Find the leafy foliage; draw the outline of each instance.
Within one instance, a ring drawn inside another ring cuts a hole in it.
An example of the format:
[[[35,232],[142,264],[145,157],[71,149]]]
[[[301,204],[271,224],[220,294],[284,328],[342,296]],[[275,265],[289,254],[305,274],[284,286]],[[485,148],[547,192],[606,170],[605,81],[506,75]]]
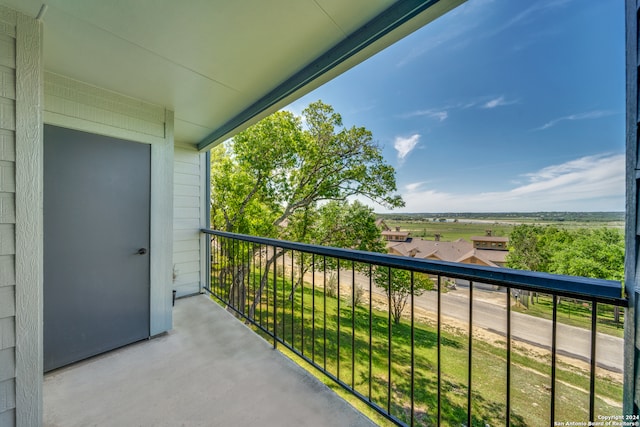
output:
[[[371,132],[363,127],[344,128],[340,115],[330,106],[318,101],[306,107],[300,118],[287,111],[278,112],[239,134],[227,145],[213,150],[211,179],[212,185],[212,227],[231,231],[273,237],[286,236],[291,239],[304,242],[314,238],[311,225],[318,217],[318,205],[331,200],[343,202],[353,196],[362,196],[390,208],[405,205],[400,196],[392,194],[396,191],[395,170],[384,161],[380,149],[373,141]]]
[[[622,235],[618,230],[602,228],[593,230],[581,229],[569,234],[568,239],[557,250],[552,257],[550,269],[554,273],[614,280],[623,280],[624,272],[624,240]]]
[[[622,280],[624,269],[624,241],[621,231],[609,228],[566,230],[551,226],[544,227],[531,225],[516,226],[510,236],[510,251],[507,257],[507,266],[512,268],[553,273],[613,280]]]
[[[367,198],[389,208],[404,206],[404,201],[396,194],[395,171],[383,158],[379,147],[374,143],[371,132],[363,127],[345,127],[339,114],[330,106],[318,101],[306,107],[300,118],[287,111],[277,112],[239,134],[228,143],[212,150],[211,179],[211,225],[215,229],[314,244],[372,251],[383,251],[384,247],[373,210],[357,201],[349,203],[349,199],[356,196]],[[235,263],[226,268],[232,276],[229,293],[239,300],[245,299],[244,281],[246,266]],[[286,252],[282,249],[266,254],[265,272]],[[309,257],[302,256],[296,260],[301,272],[299,281],[311,266]],[[225,256],[241,260],[249,259],[250,253],[240,255],[225,250]],[[258,302],[267,280],[266,272],[261,280],[256,299]],[[254,313],[256,306],[254,302],[249,312]]]
[[[373,274],[373,278],[376,285],[384,290],[391,303],[390,309],[395,325],[399,324],[405,307],[411,294],[417,296],[421,295],[424,291],[433,289],[433,283],[428,276],[420,273],[413,273],[407,270],[397,269],[391,269],[383,267],[377,267]]]

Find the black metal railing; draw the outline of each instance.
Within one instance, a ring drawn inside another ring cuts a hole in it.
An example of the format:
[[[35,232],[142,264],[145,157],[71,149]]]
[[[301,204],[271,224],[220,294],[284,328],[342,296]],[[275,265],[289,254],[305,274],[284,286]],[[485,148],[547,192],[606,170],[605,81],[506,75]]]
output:
[[[553,425],[558,421],[590,422],[622,413],[622,321],[627,303],[619,282],[437,261],[310,245],[203,229],[211,241],[211,285],[206,291],[272,342],[275,349],[280,343],[380,414],[399,425]]]

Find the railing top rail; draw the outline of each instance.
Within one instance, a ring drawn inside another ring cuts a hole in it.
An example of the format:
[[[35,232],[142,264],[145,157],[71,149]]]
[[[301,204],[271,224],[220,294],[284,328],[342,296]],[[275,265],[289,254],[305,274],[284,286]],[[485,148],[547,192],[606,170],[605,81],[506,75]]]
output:
[[[528,290],[545,293],[553,293],[561,296],[572,297],[608,303],[619,306],[627,306],[627,301],[623,294],[622,282],[607,280],[554,274],[467,264],[425,259],[418,259],[393,255],[356,250],[314,245],[207,229],[202,229],[202,233],[234,239],[329,257],[408,270],[430,274],[458,278],[472,281]]]

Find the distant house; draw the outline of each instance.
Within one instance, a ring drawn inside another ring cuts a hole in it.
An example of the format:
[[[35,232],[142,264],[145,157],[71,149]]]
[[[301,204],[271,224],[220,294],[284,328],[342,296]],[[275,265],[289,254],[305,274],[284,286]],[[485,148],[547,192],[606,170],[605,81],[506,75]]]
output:
[[[482,237],[475,236],[471,237],[474,249],[497,251],[508,251],[508,245],[509,239],[506,237],[480,236]]]
[[[405,231],[401,231],[399,227],[395,227],[395,230],[393,230],[387,225],[383,219],[378,219],[376,222],[377,226],[382,230],[381,233],[384,240],[390,242],[406,242],[411,240],[409,236],[411,234]]]
[[[506,257],[508,253],[507,244],[509,239],[488,236],[478,237],[472,237],[472,242],[462,239],[451,241],[440,241],[440,235],[436,234],[436,240],[424,240],[417,237],[404,242],[387,241],[387,250],[389,254],[425,259],[495,267],[504,267],[506,263]],[[458,285],[469,285],[467,280],[457,279],[453,281]],[[494,286],[476,283],[477,286],[494,289]]]
[[[504,267],[506,262],[508,238],[488,236],[472,237],[472,242],[462,239],[451,241],[441,241],[437,234],[435,240],[424,240],[416,237],[408,241],[396,243],[388,239],[387,249],[390,254],[426,259],[500,267]]]

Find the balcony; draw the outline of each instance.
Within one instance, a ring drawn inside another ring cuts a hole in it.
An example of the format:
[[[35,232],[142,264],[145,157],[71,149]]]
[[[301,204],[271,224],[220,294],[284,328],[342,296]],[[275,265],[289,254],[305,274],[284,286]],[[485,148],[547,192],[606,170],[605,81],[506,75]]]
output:
[[[211,241],[211,284],[206,295],[177,299],[174,311],[174,329],[168,333],[47,374],[44,383],[44,426],[126,425],[341,425],[366,426],[374,424],[299,365],[324,377],[337,390],[379,422],[403,425],[553,425],[557,422],[580,422],[622,416],[623,341],[607,323],[607,313],[617,313],[621,321],[627,303],[619,283],[615,282],[430,261],[324,247],[204,230]],[[409,297],[397,320],[390,309],[398,296],[386,294],[375,271],[388,271],[388,281],[395,281],[394,270],[408,271],[409,288],[417,287],[419,277],[428,277],[434,288],[419,296]],[[536,293],[537,304],[551,301],[551,320],[534,317],[516,311],[526,293]],[[588,327],[576,327],[559,320],[567,306],[588,311]],[[298,364],[272,349],[284,349]],[[444,286],[458,282],[456,290]]]
[[[174,329],[168,333],[147,341],[137,343],[47,374],[44,383],[44,426],[84,427],[89,425],[110,426],[246,426],[251,425],[274,426],[317,426],[321,425],[350,426],[373,426],[370,421],[337,396],[328,388],[287,358],[272,350],[271,346],[206,296],[177,299],[174,311]]]
[[[620,420],[623,413],[623,316],[628,303],[618,282],[417,259],[315,246],[208,230],[202,230],[211,238],[211,284],[207,292],[276,347],[294,354],[302,364],[333,381],[334,386],[387,420],[399,425],[555,425],[563,422],[586,423],[590,421]],[[548,319],[531,316],[521,307],[523,302],[547,307]],[[426,289],[421,295],[411,295],[420,288]]]

